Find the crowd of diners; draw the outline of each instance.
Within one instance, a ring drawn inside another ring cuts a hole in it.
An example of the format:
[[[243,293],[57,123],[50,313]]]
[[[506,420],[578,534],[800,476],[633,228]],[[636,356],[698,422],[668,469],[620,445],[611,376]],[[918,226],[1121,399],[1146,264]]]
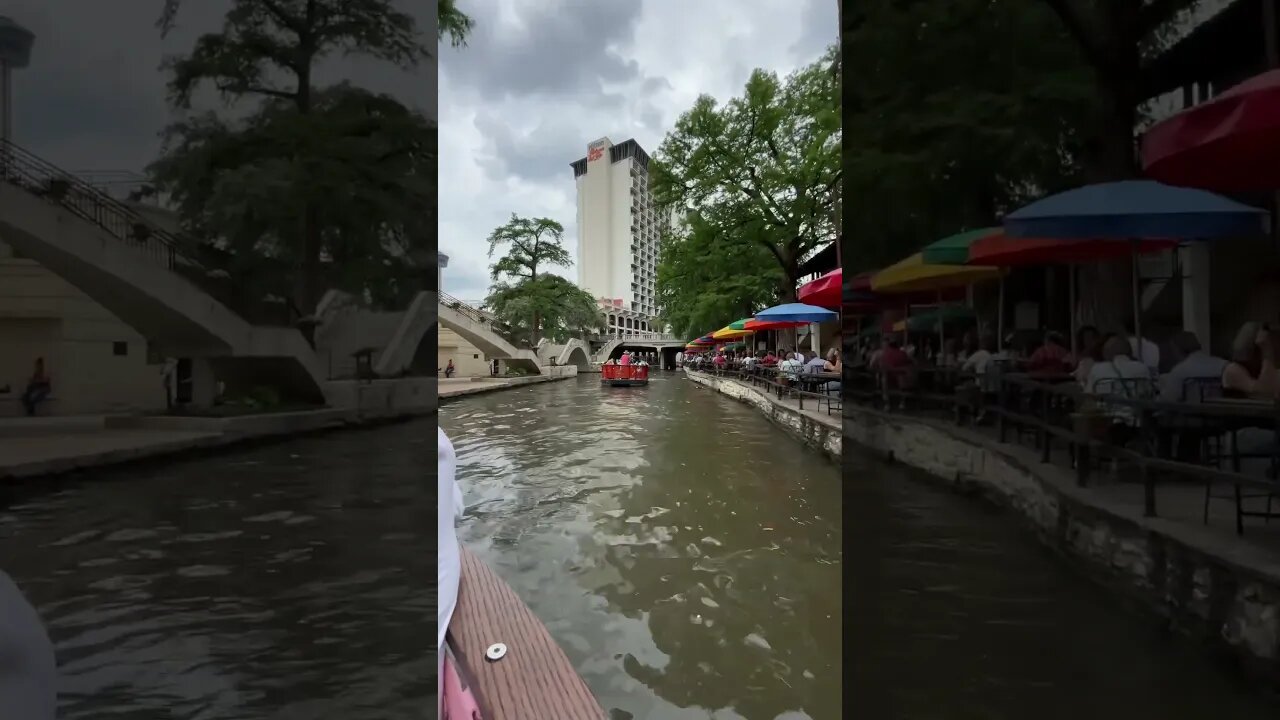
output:
[[[961,377],[971,377],[985,394],[999,391],[999,374],[1009,372],[1025,373],[1028,378],[1050,383],[1076,383],[1083,393],[1105,400],[1108,396],[1168,403],[1193,403],[1222,398],[1269,401],[1280,400],[1280,333],[1272,333],[1269,324],[1250,320],[1241,326],[1225,358],[1205,349],[1193,332],[1177,331],[1162,344],[1137,335],[1130,323],[1120,332],[1102,332],[1094,326],[1082,326],[1077,332],[1074,354],[1069,339],[1057,331],[1044,332],[1036,341],[1021,344],[1012,335],[999,344],[994,335],[981,335],[971,330],[960,337],[946,340],[939,352],[936,338],[921,339],[920,346],[898,334],[860,342],[853,367],[874,371],[885,385],[906,391],[918,384],[921,370],[947,368],[958,370]],[[1134,425],[1133,408],[1113,404],[1107,411],[1121,424]],[[1257,441],[1269,445],[1275,441],[1271,430],[1252,434]]]
[[[996,365],[1052,380],[1073,380],[1093,394],[1109,379],[1148,380],[1153,391],[1152,398],[1167,402],[1195,401],[1208,392],[1230,398],[1273,400],[1280,399],[1280,334],[1273,335],[1268,324],[1252,321],[1244,323],[1237,333],[1228,357],[1219,357],[1205,350],[1193,332],[1179,331],[1162,344],[1137,336],[1130,325],[1122,332],[1101,333],[1095,326],[1082,326],[1077,333],[1075,354],[1064,334],[1049,330],[1033,345],[1020,344],[1010,335],[1002,345],[990,334],[980,336],[972,329],[959,338],[948,339],[939,354],[934,343],[925,340],[923,350],[899,335],[886,335],[877,342],[864,340],[858,347],[854,366],[885,372],[899,387],[914,382],[913,368],[956,368],[980,378]],[[1197,398],[1187,395],[1192,391],[1201,393]]]
[[[729,369],[750,371],[758,374],[762,373],[780,383],[789,384],[801,383],[808,376],[823,374],[840,374],[843,369],[839,350],[831,347],[824,356],[815,352],[808,353],[798,349],[794,351],[782,348],[775,350],[754,351],[749,349],[736,351],[729,349],[720,350],[714,354],[702,353],[684,356],[683,361],[686,366],[696,369]],[[841,386],[839,380],[828,380],[819,384],[826,393],[837,393]]]

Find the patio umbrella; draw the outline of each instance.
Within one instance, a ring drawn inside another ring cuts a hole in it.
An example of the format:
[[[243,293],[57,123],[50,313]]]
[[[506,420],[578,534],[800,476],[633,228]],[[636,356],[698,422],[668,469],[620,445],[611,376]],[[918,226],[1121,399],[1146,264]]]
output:
[[[931,264],[924,261],[922,253],[917,253],[876,273],[871,279],[871,290],[880,293],[900,293],[941,290],[964,286],[977,282],[999,278],[1002,273],[1000,269],[980,266]]]
[[[797,291],[797,297],[800,302],[807,304],[830,309],[836,309],[841,308],[843,276],[842,269],[837,269],[799,287]]]
[[[1271,70],[1246,80],[1208,101],[1182,111],[1151,127],[1143,137],[1141,157],[1145,173],[1156,180],[1175,185],[1230,192],[1280,189],[1280,70]]]
[[[1015,238],[1036,238],[1072,240],[1107,239],[1139,240],[1146,239],[1191,240],[1266,234],[1266,212],[1206,191],[1175,187],[1149,180],[1131,180],[1090,185],[1050,196],[1030,204],[1006,216],[1003,223],[1005,234]]]
[[[982,263],[972,262],[970,248],[975,242],[992,235],[1000,234],[1002,230],[998,227],[990,227],[965,231],[946,237],[927,246],[920,252],[924,263],[936,265],[962,265],[966,264],[977,265]]]
[[[1059,240],[1039,238],[1012,238],[999,231],[977,239],[968,248],[969,262],[986,266],[1007,267],[1067,264],[1070,316],[1070,340],[1072,353],[1076,354],[1076,264],[1115,259],[1133,255],[1135,249],[1131,243],[1114,240]],[[1142,240],[1137,242],[1136,253],[1144,254],[1177,248],[1178,242],[1169,240]],[[998,330],[1003,338],[1003,322]]]
[[[753,318],[745,324],[745,329],[759,332],[764,331],[795,328],[805,326],[809,322],[797,321],[766,321],[758,320]]]
[[[913,332],[931,332],[937,328],[939,324],[953,321],[973,319],[975,314],[971,308],[960,306],[948,306],[924,313],[896,322],[891,329],[895,332],[906,330]]]
[[[1139,284],[1137,256],[1141,241],[1146,239],[1195,240],[1265,234],[1267,230],[1267,214],[1263,211],[1202,190],[1173,187],[1145,179],[1095,184],[1056,194],[1030,204],[1006,216],[1003,224],[1006,235],[1015,238],[1082,240],[1129,239],[1132,257],[1132,292],[1135,332],[1141,339]],[[1141,342],[1137,353],[1141,361]]]
[[[871,280],[878,271],[865,271],[852,277],[850,281],[850,289],[855,293],[868,293],[872,291]]]
[[[805,323],[820,323],[837,319],[837,313],[827,309],[802,303],[788,303],[763,310],[756,313],[755,319],[763,321],[785,321]]]

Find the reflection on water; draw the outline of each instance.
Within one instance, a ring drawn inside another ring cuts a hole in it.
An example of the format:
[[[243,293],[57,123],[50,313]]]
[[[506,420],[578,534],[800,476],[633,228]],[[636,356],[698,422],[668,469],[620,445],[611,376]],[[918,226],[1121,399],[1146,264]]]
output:
[[[440,422],[458,450],[460,481],[468,507],[459,535],[503,576],[548,626],[601,701],[620,718],[839,718],[841,689],[841,498],[839,466],[782,434],[754,410],[684,380],[680,374],[658,372],[646,388],[601,388],[597,375],[463,400],[442,407]]]
[[[433,512],[434,429],[429,421],[356,432],[337,433],[160,466],[106,473],[0,509],[0,562],[40,611],[55,643],[60,667],[61,718],[339,718],[352,719],[422,718],[434,695],[434,603]]]
[[[1280,707],[1249,690],[1231,670],[1216,665],[1189,642],[1169,635],[1156,619],[1125,609],[1109,592],[1091,584],[1007,515],[975,499],[964,498],[904,469],[854,455],[845,489],[849,496],[844,522],[850,533],[850,583],[861,583],[867,593],[851,599],[846,611],[864,613],[850,620],[858,676],[846,703],[853,709],[863,702],[875,708],[875,716],[917,720],[941,718],[1099,718],[1190,720],[1216,717],[1245,719],[1278,717]]]

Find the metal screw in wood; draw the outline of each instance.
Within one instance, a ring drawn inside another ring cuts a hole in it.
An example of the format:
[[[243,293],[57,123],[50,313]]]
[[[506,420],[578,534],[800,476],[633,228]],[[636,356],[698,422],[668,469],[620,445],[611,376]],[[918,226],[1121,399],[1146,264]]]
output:
[[[494,643],[487,648],[485,654],[486,660],[490,662],[495,662],[503,658],[507,652],[507,646],[502,643]]]

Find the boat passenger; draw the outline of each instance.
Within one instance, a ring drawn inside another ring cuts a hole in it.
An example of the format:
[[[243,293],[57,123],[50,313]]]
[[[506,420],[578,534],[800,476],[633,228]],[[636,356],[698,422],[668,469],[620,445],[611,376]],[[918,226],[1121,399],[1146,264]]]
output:
[[[446,633],[456,605],[461,573],[461,560],[455,526],[456,519],[461,516],[463,505],[459,486],[456,481],[456,454],[451,442],[442,429],[438,428],[437,469],[438,501],[437,617],[438,702],[442,708]]]
[[[54,648],[37,612],[21,591],[8,575],[0,570],[0,717],[38,720],[52,720],[56,717],[57,695],[57,670]]]

